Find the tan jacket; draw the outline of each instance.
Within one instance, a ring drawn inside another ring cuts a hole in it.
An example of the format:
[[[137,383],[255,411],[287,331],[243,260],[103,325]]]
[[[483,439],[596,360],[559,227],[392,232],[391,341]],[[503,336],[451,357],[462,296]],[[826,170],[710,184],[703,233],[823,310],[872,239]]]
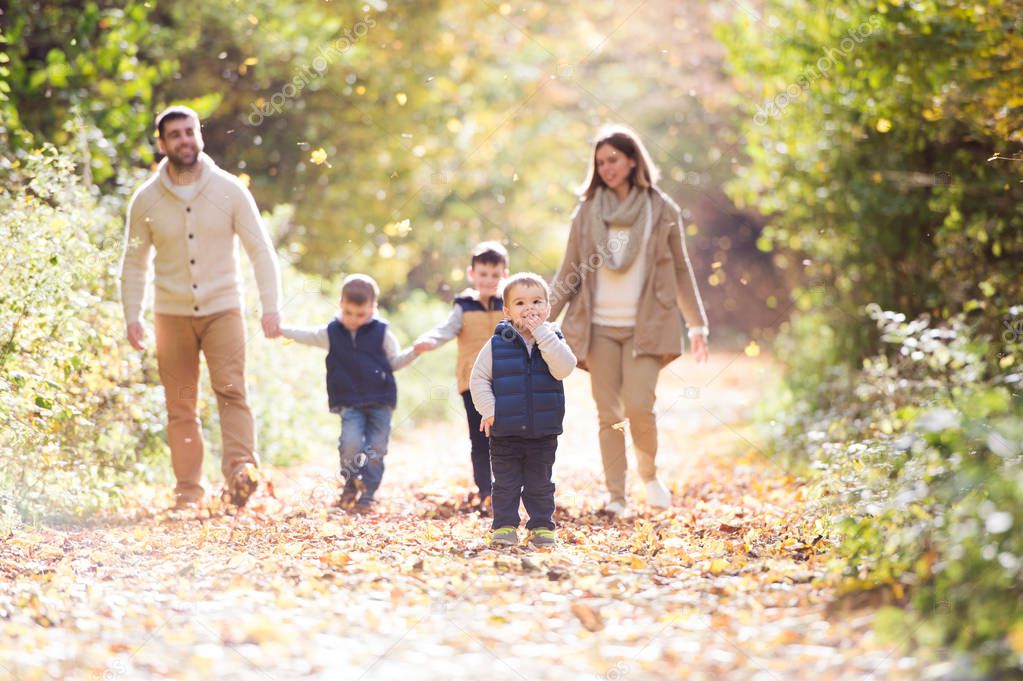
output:
[[[683,350],[683,316],[687,327],[709,327],[685,245],[682,220],[678,206],[659,189],[653,188],[651,194],[652,228],[646,251],[647,271],[638,304],[634,341],[636,354],[659,355],[665,364],[680,356]],[[555,321],[564,307],[568,308],[560,327],[583,369],[590,341],[596,272],[608,255],[601,253],[592,236],[590,212],[584,199],[574,211],[564,259],[551,285],[552,294],[550,319]]]
[[[240,279],[237,266],[236,239],[240,241],[252,262],[263,313],[278,312],[281,290],[276,254],[251,194],[240,180],[220,168],[203,152],[198,155],[203,166],[194,198],[188,202],[175,192],[166,168],[167,160],[162,161],[154,174],[135,193],[128,208],[126,246],[122,262],[121,294],[126,323],[139,321],[152,256],[155,273],[155,311],[164,315],[203,316],[241,307]]]
[[[500,310],[470,310],[463,313],[463,325],[461,331],[457,337],[457,348],[456,371],[457,388],[460,393],[470,389],[470,378],[473,367],[482,348],[487,345],[494,334],[494,330],[498,323],[504,319],[504,312]]]

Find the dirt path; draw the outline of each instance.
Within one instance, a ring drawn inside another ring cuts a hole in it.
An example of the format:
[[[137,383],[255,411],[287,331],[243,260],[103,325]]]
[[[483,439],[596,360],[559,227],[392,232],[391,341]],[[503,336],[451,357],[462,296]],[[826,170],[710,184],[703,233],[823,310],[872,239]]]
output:
[[[677,505],[669,514],[645,515],[640,484],[633,481],[637,515],[614,523],[594,513],[604,501],[588,376],[579,372],[568,380],[570,410],[556,465],[561,547],[550,553],[488,550],[484,542],[488,522],[459,508],[469,477],[467,444],[456,395],[452,395],[452,421],[410,431],[397,423],[379,514],[365,518],[327,510],[333,455],[327,442],[322,460],[297,468],[271,471],[276,497],[261,496],[238,517],[217,512],[177,519],[143,510],[167,502],[166,491],[154,491],[121,517],[78,528],[21,528],[0,545],[0,678],[25,679],[367,679],[603,679],[614,681],[657,679],[893,679],[915,677],[898,651],[873,640],[871,611],[833,612],[831,591],[816,581],[824,569],[814,520],[804,509],[804,487],[764,460],[745,423],[757,402],[769,398],[773,367],[765,359],[722,355],[703,368],[679,361],[662,374],[658,402],[663,468]]]

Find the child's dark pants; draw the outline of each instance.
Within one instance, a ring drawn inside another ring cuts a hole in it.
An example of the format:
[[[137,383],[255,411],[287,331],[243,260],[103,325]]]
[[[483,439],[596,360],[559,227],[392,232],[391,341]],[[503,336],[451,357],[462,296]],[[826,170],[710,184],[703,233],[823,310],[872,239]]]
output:
[[[557,434],[539,438],[491,437],[490,459],[494,477],[493,498],[493,528],[518,527],[520,499],[529,517],[526,529],[545,528],[554,529],[553,515],[555,508],[554,494],[555,490],[552,473],[557,445]]]
[[[475,483],[478,488],[481,499],[492,495],[492,479],[490,459],[490,440],[480,428],[482,418],[473,404],[470,391],[461,392],[465,408],[471,443],[471,458]]]

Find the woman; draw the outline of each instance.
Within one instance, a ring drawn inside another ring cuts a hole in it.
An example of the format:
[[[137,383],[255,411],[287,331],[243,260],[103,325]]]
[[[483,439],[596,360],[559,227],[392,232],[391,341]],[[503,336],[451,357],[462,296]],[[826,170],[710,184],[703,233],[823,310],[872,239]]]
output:
[[[623,421],[628,418],[640,475],[646,484],[648,504],[658,509],[671,507],[671,494],[656,475],[657,434],[654,407],[656,383],[659,371],[683,351],[682,326],[683,317],[697,362],[707,361],[708,324],[684,242],[679,207],[655,185],[660,175],[637,135],[626,128],[617,126],[602,130],[596,141],[587,178],[581,190],[580,202],[574,213],[564,260],[551,286],[551,320],[568,306],[561,328],[581,367],[590,372],[592,392],[598,410],[600,447],[609,497],[605,510],[617,516],[626,511],[626,460]]]

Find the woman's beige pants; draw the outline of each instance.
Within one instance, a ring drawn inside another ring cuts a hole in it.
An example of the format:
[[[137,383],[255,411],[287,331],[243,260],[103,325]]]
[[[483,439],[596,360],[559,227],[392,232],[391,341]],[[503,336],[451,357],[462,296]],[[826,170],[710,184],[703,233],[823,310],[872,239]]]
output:
[[[656,382],[662,365],[658,357],[650,355],[634,355],[634,327],[611,327],[594,324],[592,328],[590,345],[586,358],[586,366],[590,370],[592,393],[597,407],[599,424],[599,440],[607,488],[612,501],[625,502],[627,464],[624,425],[627,418],[632,436],[640,478],[646,482],[656,478],[657,431],[654,409]]]

